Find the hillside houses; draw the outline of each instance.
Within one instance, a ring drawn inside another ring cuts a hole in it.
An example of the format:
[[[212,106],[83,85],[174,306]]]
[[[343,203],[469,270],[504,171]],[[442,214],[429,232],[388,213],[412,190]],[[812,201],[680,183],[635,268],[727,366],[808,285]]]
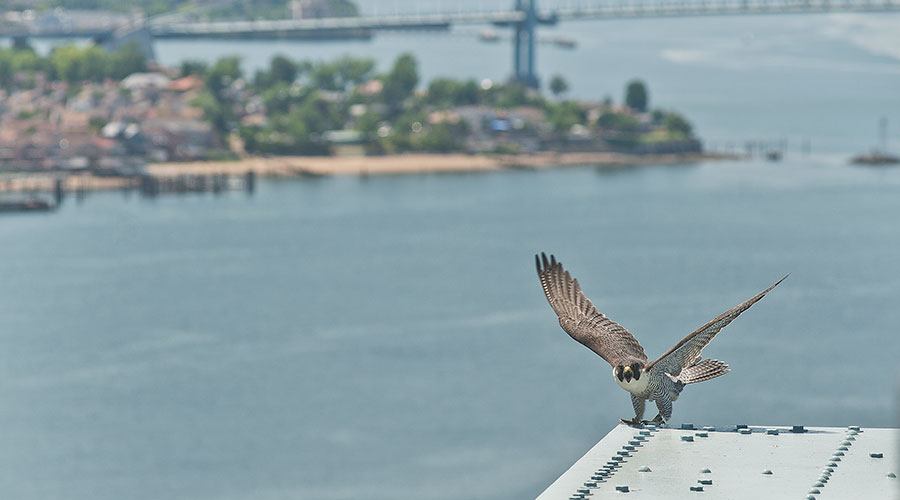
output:
[[[163,73],[130,74],[122,83],[109,80],[101,83],[68,84],[63,82],[48,82],[36,78],[33,88],[10,92],[0,90],[0,168],[7,170],[89,170],[118,173],[140,170],[147,160],[162,161],[196,160],[206,158],[210,150],[219,146],[217,138],[208,122],[203,120],[203,111],[190,103],[202,87],[202,81],[195,77],[173,80]]]

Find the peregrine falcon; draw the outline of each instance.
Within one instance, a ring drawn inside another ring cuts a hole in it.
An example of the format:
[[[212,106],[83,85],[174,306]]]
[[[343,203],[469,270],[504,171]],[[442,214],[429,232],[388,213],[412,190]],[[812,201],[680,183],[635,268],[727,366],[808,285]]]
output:
[[[577,280],[572,278],[554,256],[535,255],[537,271],[544,292],[552,308],[558,316],[560,325],[570,336],[590,349],[612,365],[614,377],[618,385],[630,393],[635,415],[632,420],[620,419],[624,423],[635,426],[649,422],[642,419],[646,400],[654,401],[660,413],[651,422],[663,423],[671,418],[672,405],[686,385],[716,378],[730,371],[726,364],[718,360],[701,358],[701,351],[718,332],[784,280],[787,275],[760,293],[717,317],[687,336],[657,359],[649,363],[641,344],[624,328],[598,311],[583,293]]]

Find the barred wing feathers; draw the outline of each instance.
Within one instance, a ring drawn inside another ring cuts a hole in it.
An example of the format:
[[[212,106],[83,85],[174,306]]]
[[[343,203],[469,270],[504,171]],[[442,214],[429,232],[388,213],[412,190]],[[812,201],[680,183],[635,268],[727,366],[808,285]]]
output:
[[[630,356],[646,362],[647,358],[641,345],[626,329],[599,312],[583,293],[577,279],[573,279],[552,254],[548,260],[545,252],[535,256],[537,272],[544,292],[552,308],[558,316],[560,325],[570,336],[590,349],[614,366]]]
[[[646,366],[646,370],[658,365],[664,372],[676,377],[680,374],[682,369],[696,364],[700,361],[702,349],[726,326],[763,297],[776,286],[786,279],[786,275],[768,288],[746,301],[717,317],[683,339],[660,357]]]

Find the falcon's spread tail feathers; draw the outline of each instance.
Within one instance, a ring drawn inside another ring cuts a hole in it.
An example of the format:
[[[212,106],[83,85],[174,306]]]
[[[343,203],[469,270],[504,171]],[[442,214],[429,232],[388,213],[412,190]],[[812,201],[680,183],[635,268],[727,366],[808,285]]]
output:
[[[730,370],[727,364],[721,361],[713,359],[705,359],[689,367],[683,369],[681,373],[673,380],[688,384],[700,382],[712,379],[728,373]]]
[[[666,374],[675,384],[675,396],[681,393],[685,386],[689,384],[705,381],[724,375],[730,371],[727,364],[721,361],[713,359],[705,359],[682,370],[677,377],[667,373]]]

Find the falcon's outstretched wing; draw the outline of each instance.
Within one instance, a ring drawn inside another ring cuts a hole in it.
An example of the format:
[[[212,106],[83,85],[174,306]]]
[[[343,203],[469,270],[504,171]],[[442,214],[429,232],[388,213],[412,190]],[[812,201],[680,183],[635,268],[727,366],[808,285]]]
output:
[[[646,371],[657,364],[664,372],[674,376],[678,376],[682,369],[699,361],[701,350],[727,325],[764,296],[787,277],[787,275],[757,295],[715,318],[683,339],[656,360],[645,367]]]
[[[590,349],[614,366],[627,357],[633,357],[645,362],[647,358],[641,345],[627,330],[598,311],[583,293],[577,280],[572,278],[552,254],[548,262],[547,254],[541,253],[540,257],[535,255],[537,271],[544,292],[551,306],[558,316],[560,325],[570,336]]]

